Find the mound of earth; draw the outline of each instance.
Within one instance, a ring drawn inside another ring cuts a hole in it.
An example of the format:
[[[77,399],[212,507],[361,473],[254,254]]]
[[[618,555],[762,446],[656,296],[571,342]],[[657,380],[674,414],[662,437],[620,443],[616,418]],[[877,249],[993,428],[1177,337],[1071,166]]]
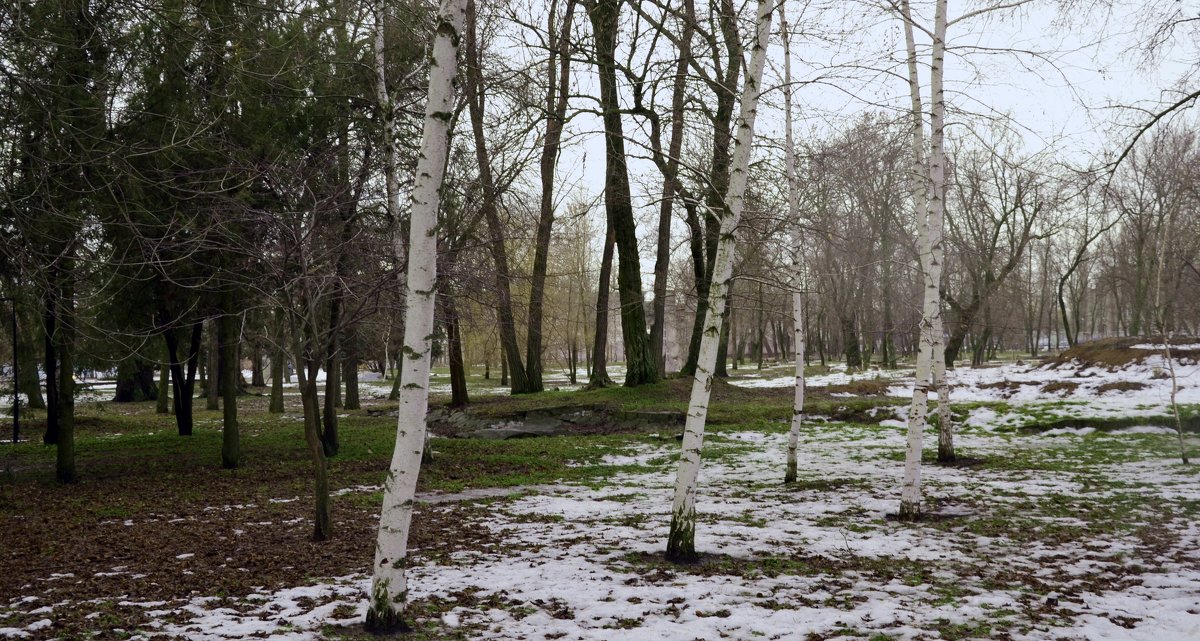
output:
[[[1122,338],[1110,338],[1087,342],[1064,351],[1046,362],[1054,368],[1061,365],[1079,365],[1101,367],[1112,369],[1143,362],[1148,358],[1161,355],[1162,337],[1124,337]],[[1170,340],[1172,358],[1181,361],[1200,361],[1200,339],[1194,337],[1178,336]]]

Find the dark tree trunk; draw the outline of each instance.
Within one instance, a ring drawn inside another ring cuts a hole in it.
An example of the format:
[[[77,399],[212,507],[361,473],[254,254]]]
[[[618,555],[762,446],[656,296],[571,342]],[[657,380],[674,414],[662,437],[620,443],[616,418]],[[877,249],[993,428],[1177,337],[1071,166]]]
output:
[[[253,387],[260,388],[266,387],[266,383],[264,375],[264,370],[262,361],[263,357],[259,341],[255,340],[252,345],[252,350],[251,359],[252,363],[251,368],[251,384]]]
[[[240,437],[237,412],[238,383],[240,376],[238,353],[240,323],[238,317],[232,314],[231,295],[227,293],[224,313],[218,320],[218,334],[217,341],[220,354],[220,389],[223,405],[223,422],[221,459],[223,468],[232,469],[238,467],[240,458]]]
[[[207,375],[206,386],[206,409],[212,411],[219,410],[219,389],[220,374],[218,336],[217,326],[218,321],[212,318],[209,322],[209,335],[206,371]]]
[[[666,162],[659,217],[656,259],[654,270],[654,282],[653,323],[651,329],[651,345],[659,372],[665,375],[666,369],[664,337],[665,333],[667,298],[667,283],[670,266],[670,239],[671,219],[674,199],[681,185],[678,177],[679,157],[682,149],[686,84],[691,56],[691,43],[694,31],[694,8],[692,0],[684,0],[683,7],[684,11],[682,31],[672,89],[671,112],[671,129]]]
[[[609,298],[611,286],[611,269],[615,242],[611,222],[606,227],[605,243],[603,248],[597,292],[595,328],[588,388],[599,388],[609,386],[613,383],[607,372],[606,363]]]
[[[278,350],[271,359],[271,392],[269,406],[269,413],[283,413],[284,409],[283,384],[283,379],[286,366],[285,356],[282,350]]]
[[[157,399],[157,389],[155,384],[153,364],[136,359],[126,359],[118,363],[116,388],[113,401],[119,403],[139,402]]]
[[[47,420],[46,429],[43,438],[44,445],[57,445],[60,429],[59,400],[58,359],[56,344],[56,297],[52,291],[47,291],[46,306],[44,321],[44,343],[45,356],[44,365],[46,381]]]
[[[442,297],[448,346],[448,356],[451,384],[451,399],[450,406],[455,407],[464,407],[469,403],[460,329],[456,306],[452,297],[448,294]]]
[[[726,379],[729,375],[728,370],[728,349],[730,333],[730,323],[722,323],[722,327],[717,352],[717,360],[715,364],[713,376]]]
[[[728,370],[728,350],[731,332],[731,323],[722,322],[717,353],[717,358],[713,372],[713,376],[726,379],[729,375]],[[734,294],[735,282],[731,278],[728,289],[728,299],[732,301]],[[710,263],[709,270],[711,274],[712,265]]]
[[[688,347],[688,353],[681,371],[683,376],[691,376],[695,374],[703,328],[703,323],[708,303],[708,281],[703,230],[696,203],[685,202],[686,219],[689,229],[689,244],[693,275],[696,288],[696,312],[693,318],[693,325]]]
[[[569,382],[573,385],[577,384],[578,349],[578,340],[576,335],[572,334],[568,349],[569,373]]]
[[[75,339],[74,316],[74,288],[72,262],[68,256],[62,261],[63,265],[58,274],[60,278],[59,292],[56,298],[55,346],[58,356],[58,416],[59,428],[57,441],[56,478],[59,483],[74,483],[78,479],[75,464],[74,431],[74,381],[73,376]]]
[[[506,250],[504,231],[498,208],[499,190],[492,173],[484,131],[485,99],[480,54],[476,41],[474,7],[469,5],[464,34],[466,59],[463,88],[469,110],[480,183],[483,192],[480,207],[488,228],[488,245],[495,266],[494,279],[500,340],[511,377],[511,390],[514,394],[530,392],[529,381],[517,340],[510,283],[511,279]]]
[[[342,375],[344,380],[345,394],[343,408],[347,410],[354,410],[361,409],[361,401],[359,383],[358,360],[353,358],[351,352],[347,354],[342,366]]]
[[[169,328],[163,333],[167,343],[169,359],[171,364],[171,377],[173,404],[178,434],[182,436],[190,436],[193,432],[193,401],[197,370],[200,359],[201,343],[203,328],[202,321],[193,322],[190,338],[184,358],[180,359],[178,340],[175,329]],[[166,317],[165,313],[161,315],[162,319]]]
[[[543,391],[542,369],[544,293],[554,212],[553,200],[555,173],[569,95],[570,36],[575,0],[567,0],[560,33],[555,34],[555,11],[548,12],[549,58],[547,65],[547,88],[545,103],[547,118],[546,131],[539,166],[541,182],[540,209],[535,241],[535,254],[531,277],[526,350],[526,370],[529,392]]]
[[[332,527],[327,464],[324,452],[324,446],[320,432],[321,411],[316,378],[317,368],[316,363],[296,363],[304,418],[304,434],[314,473],[314,516],[313,539],[317,541],[325,541],[332,538]],[[303,354],[301,350],[297,349],[296,354]]]
[[[733,140],[733,125],[742,61],[742,47],[737,25],[737,15],[732,0],[720,0],[718,19],[725,47],[725,77],[709,84],[716,96],[716,105],[713,111],[712,129],[713,143],[705,201],[703,241],[704,270],[702,280],[697,281],[699,299],[685,371],[689,375],[694,374],[708,306],[708,298],[719,236],[720,218],[727,214],[727,207],[724,199],[728,188]],[[728,375],[723,361],[719,360],[714,375]],[[693,229],[693,235],[700,229],[698,223]],[[728,353],[725,345],[720,354]]]
[[[339,447],[338,421],[337,412],[340,390],[340,352],[341,346],[339,326],[341,322],[341,296],[336,296],[330,304],[329,328],[330,336],[324,364],[326,375],[323,404],[321,437],[325,457],[336,457]]]
[[[391,390],[388,397],[389,400],[394,401],[399,400],[399,393],[402,382],[402,369],[400,365],[400,359],[397,357],[397,364]],[[507,385],[506,380],[500,384],[503,385]]]
[[[170,400],[169,396],[170,384],[170,367],[169,362],[164,362],[159,364],[159,383],[158,383],[156,411],[157,414],[170,414]]]
[[[625,387],[652,383],[658,380],[657,360],[651,350],[645,318],[645,303],[642,291],[640,263],[624,144],[624,138],[616,76],[616,46],[621,0],[596,0],[589,12],[593,27],[606,143],[605,202],[607,217],[613,228],[618,255],[618,286],[626,367]]]

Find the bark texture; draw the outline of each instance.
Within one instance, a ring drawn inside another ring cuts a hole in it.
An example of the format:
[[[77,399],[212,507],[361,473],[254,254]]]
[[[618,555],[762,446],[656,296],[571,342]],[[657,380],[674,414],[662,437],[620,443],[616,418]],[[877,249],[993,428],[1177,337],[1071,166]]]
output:
[[[941,328],[940,286],[942,263],[942,232],[944,205],[944,172],[945,154],[943,145],[944,105],[942,82],[946,26],[946,0],[936,2],[932,52],[931,81],[932,108],[930,150],[927,167],[924,150],[924,135],[916,50],[910,6],[907,1],[901,3],[907,48],[912,122],[912,181],[917,220],[923,222],[919,245],[924,281],[923,313],[920,329],[920,345],[912,403],[909,410],[905,465],[899,513],[901,519],[915,519],[920,518],[922,438],[927,419],[929,390],[933,383],[931,370]],[[950,399],[940,397],[939,402],[948,405]]]
[[[384,484],[384,500],[375,553],[374,568],[366,626],[371,631],[385,631],[401,628],[408,598],[405,570],[409,529],[426,428],[425,422],[428,406],[428,387],[435,304],[437,235],[436,227],[440,196],[448,152],[448,128],[453,108],[453,83],[457,68],[457,51],[467,12],[468,0],[443,0],[439,9],[431,62],[430,83],[424,119],[421,149],[411,199],[410,253],[408,265],[404,339],[401,357],[404,383],[401,387],[396,442],[388,475]]]
[[[624,143],[624,137],[617,81],[616,51],[621,0],[596,0],[589,10],[596,46],[596,54],[603,114],[605,145],[605,205],[607,217],[612,226],[618,257],[618,289],[626,365],[625,387],[657,382],[659,375],[647,332],[639,256]]]
[[[695,506],[696,484],[700,467],[705,425],[714,367],[716,363],[735,251],[734,234],[743,210],[761,80],[764,69],[774,3],[770,0],[759,0],[757,12],[757,31],[748,75],[743,89],[729,185],[725,200],[725,214],[722,218],[703,336],[691,393],[674,493],[671,522],[666,553],[667,559],[690,563],[697,558],[694,541],[696,521]]]

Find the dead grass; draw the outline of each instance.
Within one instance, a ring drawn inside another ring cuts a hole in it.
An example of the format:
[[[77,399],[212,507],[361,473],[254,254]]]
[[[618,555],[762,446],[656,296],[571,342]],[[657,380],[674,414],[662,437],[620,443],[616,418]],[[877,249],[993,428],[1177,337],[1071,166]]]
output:
[[[889,388],[897,383],[893,380],[887,379],[862,379],[852,381],[848,383],[827,386],[823,388],[812,388],[815,390],[820,389],[827,394],[844,393],[851,393],[857,396],[888,396]]]
[[[1102,394],[1111,391],[1136,391],[1145,389],[1146,385],[1144,383],[1133,381],[1112,381],[1114,382],[1105,383],[1097,387],[1097,392]]]
[[[1111,371],[1129,364],[1143,362],[1146,358],[1159,354],[1159,350],[1134,349],[1134,345],[1149,344],[1161,344],[1162,337],[1142,337],[1108,338],[1081,344],[1062,352],[1048,361],[1051,366],[1055,366],[1080,362],[1087,366],[1105,367]],[[1176,349],[1172,348],[1172,356],[1179,359],[1200,360],[1200,349]],[[1185,336],[1176,336],[1170,341],[1173,346],[1196,344],[1198,338]]]
[[[1080,383],[1072,381],[1053,381],[1045,383],[1042,387],[1042,392],[1050,394],[1051,393],[1061,393],[1065,395],[1078,389]]]

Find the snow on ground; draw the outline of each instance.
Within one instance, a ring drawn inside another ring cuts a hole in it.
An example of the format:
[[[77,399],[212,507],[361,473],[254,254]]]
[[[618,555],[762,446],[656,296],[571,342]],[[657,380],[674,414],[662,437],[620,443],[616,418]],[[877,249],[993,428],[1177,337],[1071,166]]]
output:
[[[897,639],[980,638],[1167,641],[1200,638],[1200,527],[1193,521],[1200,496],[1196,475],[1168,459],[1171,437],[1134,430],[1119,433],[1028,435],[996,432],[984,413],[976,413],[957,441],[962,451],[995,463],[976,467],[925,467],[927,520],[912,525],[888,519],[897,504],[904,430],[886,426],[819,424],[806,429],[800,452],[801,482],[792,488],[781,484],[785,434],[729,431],[711,435],[698,502],[697,545],[706,557],[698,567],[674,566],[659,560],[664,548],[677,444],[641,442],[631,455],[612,458],[612,465],[639,465],[642,472],[613,475],[601,489],[571,485],[536,488],[534,494],[494,501],[489,526],[509,544],[461,552],[442,563],[413,564],[409,584],[411,597],[436,614],[422,623],[474,639],[573,639],[601,641],[703,639]],[[316,639],[322,626],[360,624],[365,614],[366,576],[349,576],[243,599],[236,608],[209,596],[155,608],[159,628],[144,633],[179,635],[198,641],[256,637],[293,641]],[[452,501],[429,508],[454,510]]]
[[[947,372],[953,402],[1002,402],[1015,407],[1031,407],[1048,418],[1086,416],[1092,418],[1162,416],[1170,414],[1172,383],[1164,360],[1156,353],[1150,353],[1144,360],[1118,369],[1090,366],[1077,362],[1056,365],[1009,363],[983,368],[960,367]],[[896,381],[888,390],[888,396],[912,398],[912,370],[874,370],[846,373],[844,366],[835,366],[830,374],[807,377],[806,384],[811,388],[843,384],[858,380],[886,379]],[[1181,404],[1200,404],[1200,364],[1189,360],[1177,361],[1175,366],[1178,385],[1176,401]],[[751,377],[730,379],[733,385],[753,388],[794,386],[793,375],[778,377]],[[971,423],[984,424],[994,418],[995,410],[990,408],[973,409]],[[1152,345],[1137,346],[1149,350],[1158,348]],[[1014,416],[1008,423],[1020,422]]]
[[[906,373],[903,369],[888,370],[874,369],[849,372],[844,364],[831,364],[829,373],[806,377],[806,386],[819,387],[847,384],[858,380],[897,379],[904,377]],[[730,384],[747,388],[769,388],[790,387],[795,384],[794,364],[788,364],[771,367],[746,375],[739,372],[730,379]],[[912,372],[908,371],[906,376],[912,376]]]

